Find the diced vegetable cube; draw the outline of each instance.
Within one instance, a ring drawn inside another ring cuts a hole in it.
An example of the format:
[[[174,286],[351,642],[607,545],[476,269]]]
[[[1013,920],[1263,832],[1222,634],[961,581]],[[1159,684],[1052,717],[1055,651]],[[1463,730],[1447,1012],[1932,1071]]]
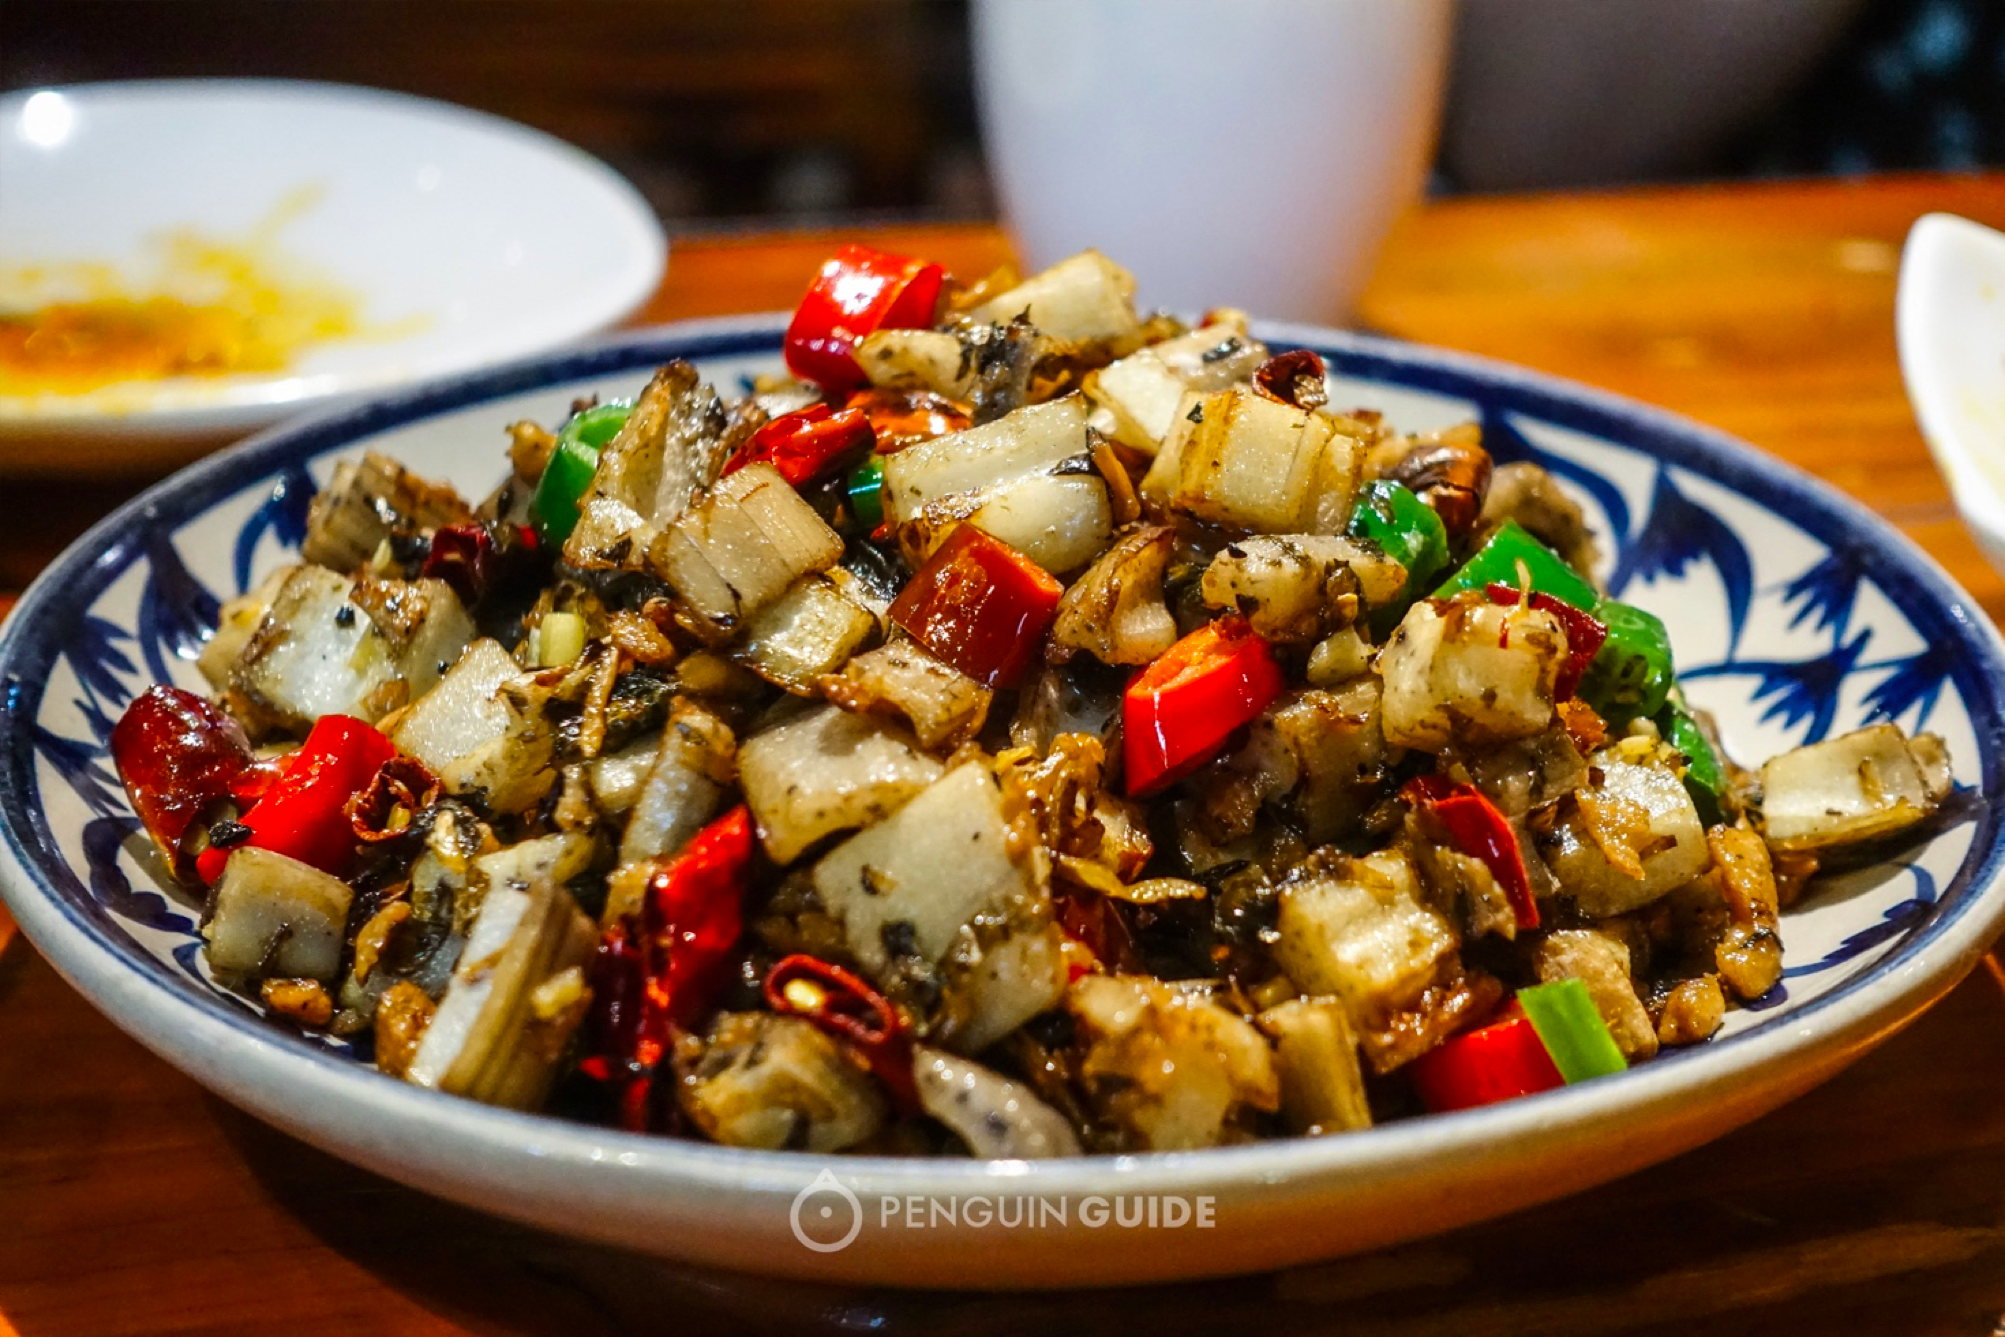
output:
[[[846,1054],[838,1042],[805,1019],[762,1012],[719,1014],[704,1038],[699,1057],[683,1068],[677,1094],[683,1111],[706,1136],[726,1146],[833,1154],[868,1138],[884,1125],[885,1099],[869,1074]]]
[[[885,512],[894,524],[914,520],[931,503],[965,493],[983,492],[1030,475],[1048,473],[1061,462],[1088,455],[1085,401],[1076,394],[1020,409],[990,423],[910,446],[882,458]]]
[[[1413,605],[1374,663],[1384,682],[1384,730],[1389,744],[1435,750],[1503,742],[1543,732],[1553,720],[1557,677],[1568,652],[1565,632],[1554,614],[1528,606],[1494,604],[1480,594],[1464,594],[1440,607],[1428,601]]]
[[[1180,405],[1178,425],[1144,480],[1143,493],[1160,497],[1170,507],[1214,523],[1266,533],[1337,534],[1348,525],[1364,446],[1337,419],[1319,412],[1301,409],[1241,387],[1188,398]]]
[[[1126,1130],[1141,1148],[1160,1151],[1192,1149],[1216,1145],[1227,1137],[1229,1122],[1244,1109],[1271,1111],[1280,1106],[1281,1090],[1271,1050],[1257,1028],[1210,998],[1149,977],[1086,975],[1073,982],[1064,1001],[1088,1043],[1079,1074],[1099,1114]]]
[[[1372,1119],[1357,1050],[1357,1041],[1343,1004],[1339,1001],[1295,999],[1264,1011],[1257,1018],[1258,1024],[1275,1042],[1275,1059],[1281,1086],[1282,1112],[1295,1132],[1311,1136],[1339,1133],[1371,1126]]]
[[[508,651],[492,639],[481,639],[472,643],[434,689],[424,695],[400,716],[392,737],[400,751],[417,758],[435,773],[481,746],[504,736],[509,722],[509,711],[499,695],[500,686],[522,672]]]
[[[988,688],[935,657],[912,640],[900,639],[851,659],[840,674],[823,680],[819,686],[828,699],[850,710],[884,716],[909,724],[922,747],[931,750],[954,744],[980,730],[994,694]]]
[[[288,729],[302,730],[324,714],[348,714],[372,720],[430,691],[472,638],[474,627],[457,595],[442,580],[372,581],[360,584],[319,566],[300,566],[290,573],[231,674],[231,684],[257,709]]]
[[[690,700],[677,700],[673,706],[658,749],[637,794],[619,849],[621,864],[675,854],[720,809],[727,784],[735,777],[736,744],[732,732],[723,722]],[[607,922],[633,907],[616,906],[608,900]]]
[[[452,980],[405,1073],[406,1080],[503,1107],[529,1109],[540,1105],[571,1034],[582,1020],[589,996],[582,973],[597,947],[597,933],[561,881],[582,871],[591,854],[589,839],[557,835],[483,857],[476,866],[485,887],[480,909]]]
[[[829,568],[841,557],[842,541],[771,465],[758,462],[730,474],[658,539],[653,559],[686,608],[722,639],[776,601],[799,577]]]
[[[1705,835],[1691,798],[1675,773],[1665,766],[1617,760],[1610,751],[1592,757],[1591,780],[1568,801],[1565,817],[1541,843],[1541,852],[1563,889],[1588,916],[1601,917],[1623,913],[1650,903],[1700,873],[1710,860]]]
[[[836,847],[815,866],[814,885],[828,911],[841,922],[850,951],[864,971],[889,987],[898,956],[911,956],[929,966],[941,961],[965,925],[983,912],[994,912],[1031,893],[1027,875],[1010,856],[999,787],[987,766],[971,763],[953,769],[889,817]]]
[[[1625,1059],[1649,1058],[1659,1048],[1656,1031],[1633,983],[1630,950],[1617,938],[1596,930],[1560,930],[1548,934],[1533,951],[1534,966],[1542,982],[1550,983],[1566,979],[1580,980]]]
[[[1118,345],[1138,337],[1140,325],[1133,306],[1135,283],[1132,275],[1096,250],[1088,249],[1048,268],[965,314],[971,322],[1003,324],[1025,315],[1031,324],[1048,337],[1073,342],[1112,342]]]
[[[1277,927],[1276,957],[1291,980],[1309,992],[1342,998],[1355,1028],[1363,1030],[1406,1006],[1436,975],[1441,963],[1459,946],[1456,932],[1445,918],[1422,902],[1414,869],[1401,854],[1386,852],[1347,862],[1342,868],[1306,871],[1283,888]]]
[[[776,602],[752,619],[738,657],[741,662],[768,681],[798,695],[813,695],[817,679],[839,669],[855,649],[877,630],[877,617],[842,594],[827,578],[814,574],[799,581]]]
[[[248,846],[233,851],[214,889],[212,914],[203,928],[209,965],[219,974],[249,977],[308,978],[331,982],[339,977],[352,890],[344,880],[270,850]]]
[[[1265,346],[1248,335],[1242,325],[1221,323],[1205,326],[1163,343],[1148,346],[1095,372],[1084,384],[1088,397],[1111,412],[1114,436],[1126,445],[1153,456],[1174,429],[1178,407],[1187,391],[1207,392],[1244,382],[1268,355]]]
[[[828,705],[746,739],[738,749],[741,781],[767,854],[777,862],[788,862],[826,835],[885,819],[939,777],[943,769],[939,762],[919,752],[900,732],[876,721]]]

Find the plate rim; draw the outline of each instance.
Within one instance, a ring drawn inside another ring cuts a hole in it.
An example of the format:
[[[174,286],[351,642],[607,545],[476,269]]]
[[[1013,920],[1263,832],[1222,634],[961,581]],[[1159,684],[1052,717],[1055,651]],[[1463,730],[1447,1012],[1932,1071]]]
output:
[[[194,76],[36,85],[0,93],[0,126],[29,98],[44,92],[117,104],[165,96],[171,104],[264,98],[297,105],[385,110],[484,138],[563,165],[599,191],[631,250],[622,280],[601,310],[539,338],[538,345],[499,360],[504,363],[543,357],[616,327],[647,305],[667,270],[671,243],[661,220],[632,181],[599,156],[548,131],[494,113],[415,93],[338,81],[267,77]],[[104,440],[127,441],[162,436],[203,436],[272,426],[287,418],[475,372],[498,361],[462,359],[413,375],[391,360],[357,373],[278,374],[245,378],[233,392],[228,385],[235,377],[219,377],[215,398],[130,409],[92,407],[87,396],[52,398],[44,408],[34,397],[0,395],[0,461],[7,441],[40,433],[101,436]]]
[[[1034,1163],[749,1151],[502,1110],[394,1081],[351,1059],[290,1037],[220,994],[178,986],[157,965],[96,937],[58,893],[41,885],[22,827],[43,840],[31,748],[9,740],[0,764],[0,887],[32,942],[93,1005],[173,1064],[276,1123],[342,1138],[341,1118],[416,1119],[493,1158],[525,1153],[579,1172],[609,1160],[656,1188],[791,1195],[824,1165],[836,1165],[860,1193],[969,1192],[1002,1177],[1049,1196],[1317,1184],[1348,1172],[1394,1173],[1427,1160],[1479,1154],[1495,1142],[1583,1135],[1773,1064],[1830,1070],[1905,1023],[1964,976],[2005,923],[2001,815],[1986,804],[1966,858],[1930,921],[1857,977],[1723,1041],[1662,1056],[1619,1076],[1488,1107],[1389,1124],[1340,1138],[1287,1138],[1201,1151],[1103,1155]],[[416,386],[360,406],[333,409],[278,427],[163,480],[98,523],[38,576],[0,630],[0,690],[10,739],[25,736],[47,676],[19,671],[54,662],[23,643],[53,640],[50,608],[69,603],[71,622],[140,552],[134,521],[194,517],[293,460],[303,461],[364,436],[508,395],[631,371],[671,356],[716,357],[775,352],[786,313],[763,313],[660,325]],[[1272,343],[1337,352],[1339,374],[1361,369],[1392,385],[1451,394],[1472,381],[1510,391],[1513,410],[1599,424],[1625,442],[1673,440],[1730,486],[1742,475],[1810,504],[1810,520],[1872,537],[1982,656],[1961,679],[1990,795],[2005,769],[2005,640],[1967,593],[1912,540],[1838,489],[1725,433],[1635,400],[1480,356],[1314,326],[1256,321],[1255,332]],[[337,1119],[303,1117],[298,1107],[314,1098],[337,1102]]]

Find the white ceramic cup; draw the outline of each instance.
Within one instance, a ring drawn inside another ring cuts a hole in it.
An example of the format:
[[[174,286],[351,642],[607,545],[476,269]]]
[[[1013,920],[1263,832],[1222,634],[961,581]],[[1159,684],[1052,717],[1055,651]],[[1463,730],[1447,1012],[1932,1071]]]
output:
[[[1335,322],[1349,318],[1381,242],[1426,181],[1439,115],[1451,29],[1451,0],[976,0],[973,11],[976,72],[984,135],[1006,222],[1028,264],[1040,266],[1094,245],[1137,274],[1143,304],[1188,313],[1228,304],[1268,317]]]

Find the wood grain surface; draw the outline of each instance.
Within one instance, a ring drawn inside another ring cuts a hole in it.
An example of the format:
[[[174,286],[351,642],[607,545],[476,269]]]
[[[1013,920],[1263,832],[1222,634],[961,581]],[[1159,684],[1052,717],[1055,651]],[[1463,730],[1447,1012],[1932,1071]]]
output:
[[[1738,1333],[1989,1334],[2005,1331],[2005,981],[1994,960],[1913,1025],[1818,1091],[1722,1140],[1600,1190],[1403,1249],[1268,1276],[1134,1291],[1010,1297],[831,1289],[685,1270],[506,1225],[352,1170],[233,1111],[117,1033],[0,922],[0,1337],[179,1332],[286,1334],[885,1332],[1159,1331],[1411,1334]],[[1901,395],[1891,333],[1898,244],[1915,216],[1939,208],[2005,225],[2005,177],[1897,179],[1454,201],[1416,212],[1393,239],[1362,310],[1365,324],[1392,334],[1502,357],[1649,400],[1737,433],[1849,490],[1915,537],[1996,617],[2005,615],[2005,589],[1958,524]],[[835,238],[802,234],[683,242],[647,317],[660,319],[789,306]],[[0,590],[12,593],[129,487],[9,488],[0,533]],[[1009,253],[991,228],[924,228],[869,233],[976,274]]]

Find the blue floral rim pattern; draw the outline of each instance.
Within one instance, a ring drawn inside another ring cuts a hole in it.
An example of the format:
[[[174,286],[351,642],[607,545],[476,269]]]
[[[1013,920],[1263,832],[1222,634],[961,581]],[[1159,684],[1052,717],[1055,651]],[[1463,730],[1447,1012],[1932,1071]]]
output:
[[[1844,683],[1875,673],[1865,704],[1873,715],[1921,726],[1952,688],[1969,719],[1979,771],[1959,778],[1990,796],[2005,782],[2005,651],[1981,611],[1908,542],[1849,498],[1723,436],[1637,404],[1496,364],[1373,338],[1272,326],[1264,332],[1273,344],[1315,347],[1335,376],[1473,403],[1499,460],[1534,459],[1594,502],[1616,547],[1610,590],[1703,566],[1718,580],[1730,624],[1725,656],[1686,669],[1686,677],[1749,676],[1768,717],[1813,741],[1833,728]],[[15,857],[38,876],[67,920],[106,941],[124,965],[234,1027],[270,1034],[256,1015],[209,987],[194,969],[195,938],[175,950],[178,974],[144,951],[120,921],[191,931],[190,913],[149,887],[134,887],[117,865],[118,850],[136,828],[103,753],[111,721],[130,694],[123,677],[166,678],[168,656],[184,657],[214,623],[218,596],[183,569],[170,536],[227,499],[262,486],[270,492],[236,540],[231,573],[238,590],[251,583],[253,555],[262,536],[296,547],[314,485],[306,465],[373,435],[439,414],[542,388],[649,369],[668,358],[736,359],[774,353],[779,325],[741,323],[736,328],[657,331],[459,378],[275,431],[191,468],[113,513],[63,555],[21,600],[0,637],[0,708],[7,722],[0,776],[0,823]],[[1815,961],[1791,960],[1789,979],[1834,968],[1892,942],[1892,951],[1838,986],[1786,1011],[1794,1019],[1867,986],[1954,925],[2000,871],[2000,820],[1986,802],[1956,875],[1944,880],[1913,864],[1914,893]],[[1780,590],[1792,625],[1826,637],[1822,652],[1799,659],[1740,659],[1736,653],[1759,590],[1744,541],[1679,479],[1706,479],[1786,519],[1825,546],[1826,554]],[[1642,505],[1576,458],[1539,444],[1528,425],[1581,434],[1655,457],[1655,478]],[[86,868],[80,872],[62,850],[40,797],[37,760],[64,778],[97,817],[83,835]],[[1853,630],[1855,606],[1870,581],[1910,622],[1922,645],[1914,654],[1873,660],[1869,632]],[[65,661],[85,689],[91,737],[61,737],[41,725],[44,688]],[[108,587],[143,561],[150,569],[135,628],[112,625],[91,611]],[[292,1046],[311,1061],[348,1063],[322,1046]],[[1785,1018],[1779,1015],[1718,1042],[1733,1045]],[[1787,984],[1756,1006],[1773,1008],[1785,1000]],[[1706,1052],[1701,1047],[1659,1060],[1679,1063]]]

